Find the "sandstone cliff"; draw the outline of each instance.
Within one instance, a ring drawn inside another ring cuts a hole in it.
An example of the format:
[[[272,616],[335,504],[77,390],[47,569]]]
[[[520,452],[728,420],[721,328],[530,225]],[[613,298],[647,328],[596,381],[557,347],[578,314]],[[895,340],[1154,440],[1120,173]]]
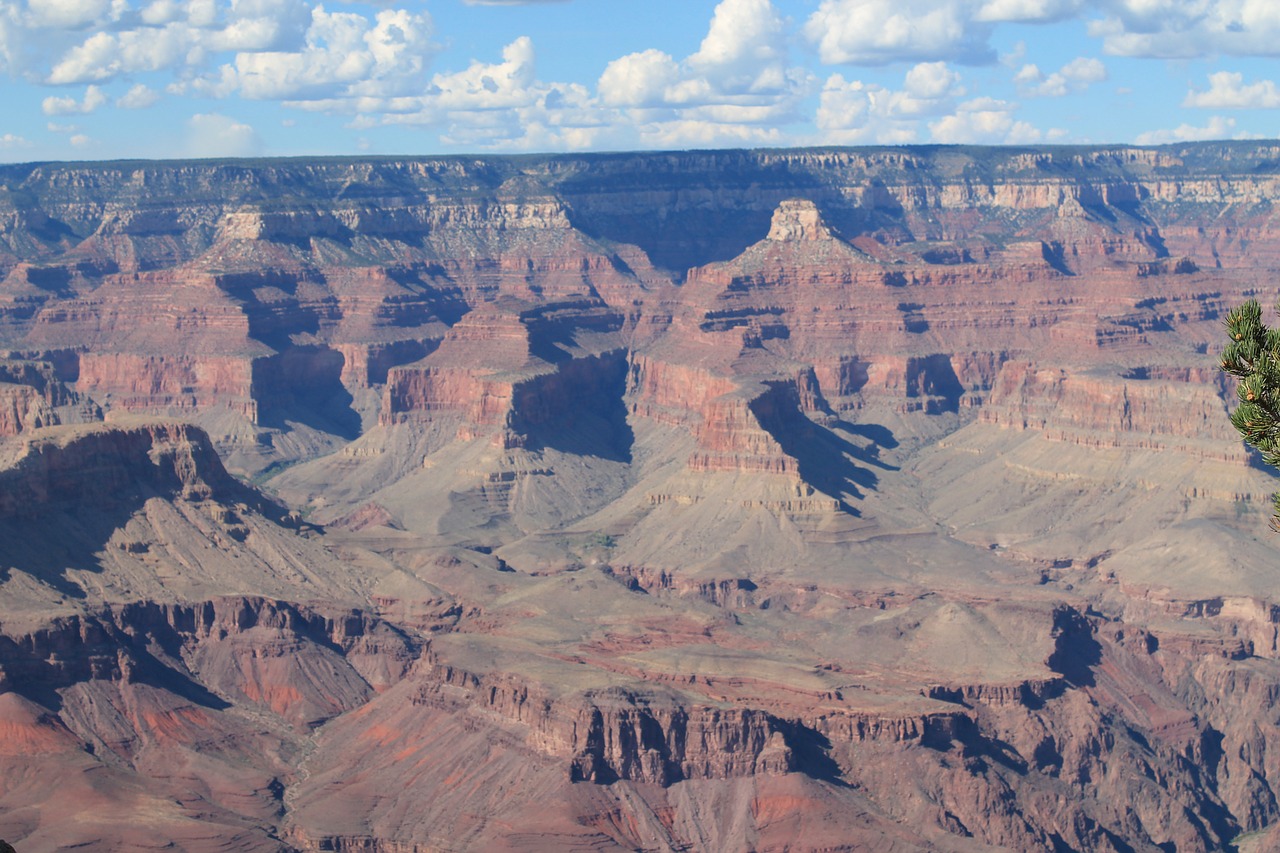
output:
[[[1215,368],[1222,313],[1247,297],[1271,301],[1280,252],[1271,200],[1280,186],[1273,143],[1236,141],[1149,148],[933,148],[185,163],[48,164],[0,166],[0,835],[25,846],[115,849],[159,838],[187,849],[395,851],[488,849],[1215,850],[1275,834],[1279,819],[1277,544],[1260,533],[1274,482],[1239,445],[1226,419],[1235,392]]]

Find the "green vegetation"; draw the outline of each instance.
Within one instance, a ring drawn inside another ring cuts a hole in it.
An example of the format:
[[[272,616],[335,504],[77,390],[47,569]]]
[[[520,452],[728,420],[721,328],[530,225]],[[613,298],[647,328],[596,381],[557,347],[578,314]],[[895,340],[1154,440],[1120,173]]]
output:
[[[1249,445],[1259,450],[1265,463],[1280,468],[1280,329],[1268,328],[1262,320],[1262,311],[1258,302],[1251,300],[1229,312],[1225,322],[1229,341],[1220,361],[1222,369],[1240,380],[1237,392],[1241,403],[1231,416],[1232,423]],[[1280,492],[1273,496],[1273,514],[1271,526],[1280,532]]]

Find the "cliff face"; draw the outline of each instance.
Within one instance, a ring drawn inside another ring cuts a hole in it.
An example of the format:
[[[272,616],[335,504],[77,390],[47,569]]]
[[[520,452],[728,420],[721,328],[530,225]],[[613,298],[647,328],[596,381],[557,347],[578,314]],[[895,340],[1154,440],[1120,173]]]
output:
[[[734,849],[1205,851],[1274,840],[1280,824],[1280,732],[1271,709],[1280,690],[1279,548],[1259,535],[1274,487],[1227,423],[1234,392],[1215,367],[1222,313],[1251,296],[1268,302],[1280,259],[1275,145],[1242,141],[1141,148],[999,149],[937,148],[0,167],[0,836],[26,846],[117,849],[160,837],[191,850]]]

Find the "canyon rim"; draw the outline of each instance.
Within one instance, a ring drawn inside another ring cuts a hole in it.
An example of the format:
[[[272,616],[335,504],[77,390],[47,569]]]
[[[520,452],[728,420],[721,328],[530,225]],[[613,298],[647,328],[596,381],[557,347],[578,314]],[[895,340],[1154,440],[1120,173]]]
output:
[[[1276,479],[1246,451],[1227,420],[1236,390],[1217,368],[1226,310],[1250,298],[1274,304],[1280,267],[1280,144],[1254,141],[1145,147],[913,147],[620,154],[0,165],[0,836],[20,850],[362,851],[517,850],[1248,851],[1280,848],[1280,548],[1265,526]]]

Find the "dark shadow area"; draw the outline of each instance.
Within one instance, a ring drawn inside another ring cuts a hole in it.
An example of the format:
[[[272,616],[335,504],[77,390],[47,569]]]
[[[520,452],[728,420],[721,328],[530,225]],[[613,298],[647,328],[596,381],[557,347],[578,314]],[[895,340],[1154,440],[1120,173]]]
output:
[[[856,424],[841,420],[836,423],[841,430],[868,439],[883,449],[893,449],[900,445],[889,428],[878,424],[860,423]]]
[[[906,394],[908,398],[926,397],[925,411],[929,414],[939,414],[943,412],[958,412],[959,401],[965,390],[956,374],[949,355],[937,354],[920,358],[912,358],[907,360]]]
[[[51,509],[34,518],[0,520],[0,580],[8,581],[13,571],[20,571],[71,599],[84,600],[85,592],[67,577],[67,569],[101,572],[97,555],[117,529],[122,528],[147,499],[140,495],[137,502],[109,510],[86,507],[77,511]]]
[[[910,333],[921,333],[929,330],[929,324],[922,312],[924,305],[916,303],[899,303],[897,309],[902,315],[902,321],[905,330]]]
[[[571,225],[595,239],[639,246],[656,266],[673,272],[680,280],[690,268],[732,259],[767,235],[774,210],[784,199],[811,198],[829,221],[847,233],[858,233],[866,227],[860,221],[866,214],[855,213],[847,224],[837,211],[853,207],[835,192],[816,169],[780,158],[762,158],[759,152],[741,151],[591,155],[590,168],[557,183],[557,194],[566,202]],[[642,207],[619,204],[619,200],[636,193],[653,201]]]
[[[627,418],[628,413],[624,398],[627,369],[625,353],[619,352],[568,360],[559,365],[555,372],[537,376],[516,385],[513,395],[511,429],[525,437],[525,446],[530,449],[549,448],[579,456],[591,456],[630,464],[632,460],[633,432]]]
[[[353,398],[341,381],[344,359],[340,352],[324,347],[291,347],[277,355],[253,361],[252,395],[258,406],[258,424],[267,427],[287,430],[290,420],[350,440],[359,437],[361,430],[360,416],[352,407]]]
[[[436,350],[443,339],[438,339],[408,340],[390,342],[368,352],[367,363],[367,381],[371,384],[386,384],[389,373],[392,368],[417,362]]]
[[[1050,669],[1060,674],[1073,687],[1093,686],[1095,682],[1093,668],[1101,662],[1102,649],[1088,620],[1076,610],[1068,607],[1060,607],[1053,615],[1053,633],[1055,641],[1055,649],[1046,662]]]
[[[1167,247],[1163,237],[1158,231],[1153,229],[1142,236],[1143,242],[1151,248],[1155,253],[1156,258],[1162,259],[1170,257],[1170,253]]]
[[[404,268],[389,268],[386,276],[401,286],[418,292],[415,298],[386,299],[378,310],[381,318],[398,327],[418,327],[434,318],[449,326],[456,324],[471,308],[466,302],[462,293],[442,265],[433,263]]]
[[[36,219],[27,226],[29,233],[38,239],[50,244],[59,244],[72,245],[84,239],[88,234],[80,234],[67,223],[49,216],[43,216]]]
[[[1020,776],[1025,776],[1030,770],[1028,763],[1012,745],[1005,741],[988,735],[982,732],[977,723],[965,716],[957,721],[955,736],[965,756],[978,761],[980,771],[984,771],[988,762],[996,764]],[[922,740],[923,745],[939,751],[946,751],[952,747],[949,737],[944,743],[931,742],[926,728],[926,735]]]
[[[817,780],[841,787],[850,787],[843,777],[843,773],[839,765],[831,756],[832,743],[827,736],[805,725],[798,720],[776,720],[775,723],[779,728],[792,752],[795,770]]]
[[[128,679],[135,683],[144,684],[173,694],[194,704],[215,710],[225,710],[233,706],[215,694],[186,674],[160,661],[145,649],[146,636],[135,634],[131,639],[127,636],[121,640],[133,639],[132,649],[133,666]]]
[[[1059,241],[1041,242],[1042,257],[1049,266],[1063,275],[1074,276],[1074,272],[1067,266],[1065,258],[1065,247]]]
[[[232,706],[184,673],[160,661],[146,649],[151,635],[144,630],[128,634],[117,626],[98,617],[72,617],[57,621],[28,636],[22,644],[7,636],[0,636],[0,661],[14,690],[28,699],[57,713],[62,707],[62,699],[58,691],[79,683],[95,680],[126,681],[145,685],[170,693],[194,704],[214,710],[224,710]],[[118,668],[122,659],[128,662],[127,674]]]
[[[68,570],[101,572],[101,553],[110,546],[144,555],[147,544],[116,540],[115,546],[108,543],[153,498],[171,500],[181,497],[187,489],[226,505],[243,504],[276,524],[290,527],[288,510],[228,474],[206,436],[198,429],[188,428],[189,443],[178,448],[157,441],[144,429],[103,430],[68,442],[66,446],[48,445],[42,450],[42,470],[38,475],[21,467],[0,471],[0,513],[0,577],[6,580],[15,572],[22,572],[67,598],[84,600],[85,592],[67,576]]]
[[[787,454],[797,460],[800,476],[814,487],[837,500],[842,510],[857,515],[857,511],[846,502],[845,497],[862,498],[864,490],[875,490],[880,482],[875,469],[892,471],[897,469],[878,460],[873,454],[851,442],[834,431],[816,424],[803,413],[795,385],[789,382],[769,383],[770,391],[750,402],[750,408],[763,428],[769,432]]]

